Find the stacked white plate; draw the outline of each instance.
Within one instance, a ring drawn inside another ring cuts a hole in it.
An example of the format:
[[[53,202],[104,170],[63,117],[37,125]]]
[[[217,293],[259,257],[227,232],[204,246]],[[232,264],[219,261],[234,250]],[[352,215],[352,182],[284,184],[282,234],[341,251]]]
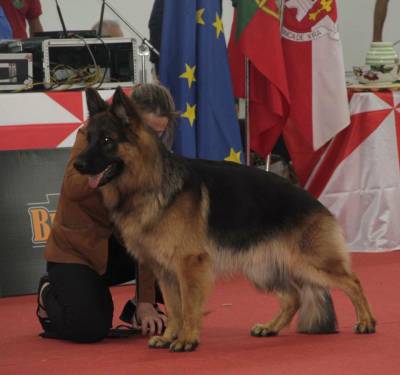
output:
[[[398,63],[398,56],[393,46],[393,43],[389,42],[372,42],[369,50],[367,53],[366,60],[366,64],[371,66],[394,65]]]

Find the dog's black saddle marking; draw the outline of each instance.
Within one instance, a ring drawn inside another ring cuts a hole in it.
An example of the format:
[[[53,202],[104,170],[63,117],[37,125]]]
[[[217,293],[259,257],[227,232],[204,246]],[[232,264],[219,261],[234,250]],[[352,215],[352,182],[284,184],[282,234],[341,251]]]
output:
[[[283,178],[272,173],[263,171],[254,167],[246,167],[234,163],[213,161],[185,159],[188,173],[185,180],[185,188],[200,192],[200,187],[202,183],[208,188],[210,200],[209,225],[210,234],[220,245],[239,250],[244,250],[261,241],[297,227],[305,217],[315,212],[322,211],[328,212],[321,203],[304,190],[294,185]]]

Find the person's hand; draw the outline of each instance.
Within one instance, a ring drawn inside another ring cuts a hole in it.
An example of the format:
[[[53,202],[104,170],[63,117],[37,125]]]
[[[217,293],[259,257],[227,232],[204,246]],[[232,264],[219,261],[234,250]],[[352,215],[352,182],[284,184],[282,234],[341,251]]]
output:
[[[135,316],[132,323],[135,328],[141,328],[143,335],[161,335],[163,329],[167,324],[167,318],[165,314],[160,313],[154,308],[153,304],[144,302],[140,302],[137,304],[136,315],[136,320]]]

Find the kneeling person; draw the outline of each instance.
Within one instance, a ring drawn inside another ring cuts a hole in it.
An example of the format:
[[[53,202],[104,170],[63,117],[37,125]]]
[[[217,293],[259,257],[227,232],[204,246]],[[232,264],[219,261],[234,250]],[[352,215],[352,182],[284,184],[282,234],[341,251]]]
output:
[[[114,307],[109,287],[137,279],[136,297],[125,305],[121,319],[132,322],[134,328],[141,326],[143,334],[159,334],[167,322],[166,317],[157,307],[156,302],[162,302],[162,298],[151,270],[136,262],[126,251],[118,234],[113,226],[98,190],[92,187],[87,177],[78,173],[73,166],[77,156],[86,146],[86,128],[84,125],[78,132],[65,172],[58,205],[53,227],[46,246],[45,254],[48,274],[42,277],[39,284],[37,314],[44,331],[43,336],[82,342],[96,342],[108,336],[112,325]],[[171,146],[175,113],[174,103],[168,90],[161,85],[145,84],[137,87],[133,90],[132,99],[140,109],[144,121],[160,135],[168,146]]]

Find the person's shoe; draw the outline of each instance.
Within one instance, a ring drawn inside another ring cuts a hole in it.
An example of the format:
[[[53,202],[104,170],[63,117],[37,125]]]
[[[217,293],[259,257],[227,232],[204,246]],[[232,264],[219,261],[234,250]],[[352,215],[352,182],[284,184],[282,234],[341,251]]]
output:
[[[128,300],[125,305],[120,315],[119,319],[124,322],[129,324],[133,324],[132,323],[135,318],[136,321],[136,302],[135,304],[132,300]]]
[[[40,311],[44,312],[47,314],[45,307],[40,303],[41,296],[44,292],[49,286],[49,278],[47,274],[40,278],[39,283],[37,294],[37,307],[36,314],[39,321],[41,325],[45,332],[49,332],[52,330],[51,326],[51,322],[49,318],[46,316],[46,317],[41,316]],[[47,286],[43,286],[47,283],[48,284]]]
[[[127,338],[133,336],[142,334],[141,333],[141,329],[135,328],[131,325],[126,325],[122,324],[110,329],[107,336],[109,338]]]

